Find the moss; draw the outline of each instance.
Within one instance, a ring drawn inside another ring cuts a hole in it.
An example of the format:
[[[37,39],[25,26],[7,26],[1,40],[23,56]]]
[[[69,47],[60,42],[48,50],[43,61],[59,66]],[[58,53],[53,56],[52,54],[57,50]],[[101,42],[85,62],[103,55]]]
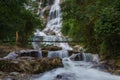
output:
[[[43,57],[47,57],[48,53],[48,51],[46,50],[42,50],[42,55]]]
[[[55,68],[60,67],[62,66],[62,62],[61,59],[54,58],[52,59],[45,58],[39,59],[34,59],[36,58],[32,59],[33,60],[29,59],[25,60],[24,59],[12,61],[13,60],[0,60],[0,71],[7,72],[20,72],[30,74],[38,74],[46,71],[51,70]]]
[[[120,67],[120,60],[117,60],[115,64],[117,67]]]

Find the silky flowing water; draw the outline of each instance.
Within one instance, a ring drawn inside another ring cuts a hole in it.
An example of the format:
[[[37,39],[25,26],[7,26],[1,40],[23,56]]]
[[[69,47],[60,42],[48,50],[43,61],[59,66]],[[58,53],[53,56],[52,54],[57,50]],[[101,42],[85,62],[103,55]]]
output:
[[[77,64],[84,63],[84,65],[80,66],[75,66],[75,63],[68,58],[63,58],[62,61],[64,65],[64,68],[58,68],[51,71],[46,72],[42,75],[37,77],[38,78],[34,78],[31,80],[120,80],[120,77],[115,75],[112,75],[112,74],[100,71],[101,70],[94,69],[89,66],[93,65],[88,62],[82,62],[82,61]]]
[[[48,58],[58,57],[62,59],[62,62],[64,66],[63,68],[59,68],[55,69],[52,70],[41,74],[36,77],[32,77],[31,80],[120,80],[120,76],[110,74],[110,73],[105,72],[101,71],[98,69],[92,68],[94,65],[93,61],[94,62],[99,62],[98,56],[90,54],[91,53],[82,53],[83,60],[80,58],[79,57],[80,61],[75,61],[70,59],[72,58],[67,56],[69,56],[67,52],[67,50],[72,50],[72,49],[68,44],[68,43],[54,43],[45,42],[45,44],[53,44],[55,46],[62,47],[63,50],[59,51],[49,51],[48,54]],[[49,16],[47,24],[44,30],[43,31],[37,30],[35,33],[35,37],[37,36],[38,38],[34,38],[33,42],[39,40],[39,37],[41,37],[42,35],[43,41],[61,41],[65,39],[61,38],[58,37],[64,37],[61,32],[62,21],[61,12],[60,4],[60,0],[55,0],[53,5],[51,7],[49,14]],[[34,42],[33,44],[34,48],[40,50],[39,46],[39,42]],[[45,17],[43,16],[44,12],[48,6],[48,4],[41,12],[42,18]],[[51,35],[51,32],[56,33],[53,35]],[[76,56],[77,55],[72,55],[72,57]],[[40,5],[41,7],[41,2]],[[40,13],[39,11],[38,13]]]
[[[61,9],[60,4],[60,0],[55,0],[52,6],[51,7],[50,11],[49,12],[48,20],[45,28],[41,31],[37,29],[35,33],[35,37],[33,39],[34,42],[33,43],[34,48],[37,49],[38,49],[39,43],[41,44],[52,45],[60,47],[62,47],[62,49],[67,50],[72,50],[72,48],[67,44],[69,43],[56,43],[56,41],[67,41],[65,37],[63,36],[61,32],[62,22]],[[40,11],[42,12],[40,13],[39,9],[38,12],[40,15],[41,13],[43,18],[44,16],[43,17],[44,12],[48,6],[48,5]],[[42,40],[40,40],[41,41],[43,41],[43,43],[37,42],[35,41],[39,41],[40,37],[41,38],[42,36]],[[41,1],[39,6],[40,7],[42,2]],[[48,0],[49,3],[50,0]],[[50,40],[52,42],[49,42]],[[48,42],[46,42],[47,40]]]

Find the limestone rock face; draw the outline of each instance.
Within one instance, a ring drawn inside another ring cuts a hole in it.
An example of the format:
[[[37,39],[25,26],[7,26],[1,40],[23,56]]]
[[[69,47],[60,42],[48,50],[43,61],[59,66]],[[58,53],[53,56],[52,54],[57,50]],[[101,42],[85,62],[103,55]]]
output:
[[[15,61],[11,60],[0,60],[0,71],[7,72],[18,72],[23,73],[36,74],[44,72],[50,70],[54,68],[61,67],[62,65],[61,59],[52,59],[44,58],[40,59],[36,58],[20,57],[22,58],[19,58],[16,60]]]

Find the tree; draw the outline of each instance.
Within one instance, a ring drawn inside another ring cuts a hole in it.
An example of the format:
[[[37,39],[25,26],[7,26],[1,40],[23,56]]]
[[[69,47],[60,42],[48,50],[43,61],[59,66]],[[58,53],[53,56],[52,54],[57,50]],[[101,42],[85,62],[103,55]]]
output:
[[[118,0],[65,0],[65,2],[60,6],[62,6],[63,16],[63,24],[62,31],[64,35],[67,35],[72,38],[76,40],[80,40],[80,43],[83,43],[85,48],[87,48],[88,51],[94,53],[100,53],[102,56],[104,52],[104,54],[111,57],[112,59],[114,55],[114,58],[118,56],[120,51],[120,31],[120,1]]]
[[[108,58],[117,58],[118,54],[119,56],[120,48],[120,41],[119,43],[120,39],[120,17],[119,19],[120,15],[120,12],[118,7],[119,6],[120,6],[120,1],[119,0],[115,0],[114,2],[108,4],[107,7],[101,8],[101,11],[99,19],[96,21],[94,30],[95,30],[97,40],[98,38],[100,42],[99,45],[100,43],[100,53],[104,54],[105,55],[110,57]],[[106,5],[108,3],[107,1]],[[118,6],[118,4],[118,2],[119,4]],[[101,3],[102,5],[102,2]]]
[[[29,3],[32,0],[0,0],[0,32],[1,32],[0,36],[0,40],[3,40],[9,38],[11,40],[15,40],[15,34],[17,30],[19,33],[20,40],[26,41],[24,42],[27,44],[26,42],[28,38],[29,37],[33,34],[33,30],[34,31],[36,27],[40,27],[41,26],[40,23],[40,17],[36,15],[37,14],[33,12],[31,8],[29,9],[26,8],[29,6],[30,6]],[[23,42],[21,43],[25,45]]]

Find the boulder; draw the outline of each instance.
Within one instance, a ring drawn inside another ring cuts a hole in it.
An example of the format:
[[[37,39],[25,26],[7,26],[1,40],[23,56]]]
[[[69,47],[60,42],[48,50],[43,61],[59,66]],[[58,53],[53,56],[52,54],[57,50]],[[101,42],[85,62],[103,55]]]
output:
[[[75,74],[71,72],[72,73],[62,73],[57,75],[53,80],[76,80],[76,76],[77,77]]]
[[[120,68],[120,60],[117,60],[115,64],[116,66]]]
[[[62,65],[61,59],[53,58],[55,59],[41,58],[43,59],[36,58],[20,57],[20,58],[15,59],[17,60],[0,60],[0,71],[5,72],[18,72],[22,73],[35,74],[41,73],[46,71],[51,70],[58,67],[61,67]]]
[[[9,59],[14,60],[19,57],[24,57],[22,56],[26,57],[24,56],[31,57],[42,58],[42,52],[37,50],[21,50],[19,51],[15,51],[11,52],[6,56],[2,58],[7,59]]]
[[[61,47],[53,46],[47,46],[43,48],[42,49],[42,50],[53,51],[62,50],[62,48]]]
[[[3,72],[0,72],[0,80],[31,80],[31,76],[32,75],[23,73],[13,72],[7,73]]]
[[[36,57],[41,58],[42,54],[42,52],[37,50],[20,50],[22,51],[18,51],[17,54],[19,54],[19,57],[25,56]]]
[[[48,50],[42,50],[42,55],[43,57],[47,57],[48,53]]]
[[[16,58],[17,56],[18,58],[18,53],[17,55],[15,51],[12,51],[14,52],[10,52],[6,57],[5,55],[4,59],[11,59],[15,60]]]
[[[76,52],[80,52],[82,50],[83,52],[83,47],[82,47],[79,45],[75,45],[73,48],[74,51]]]

